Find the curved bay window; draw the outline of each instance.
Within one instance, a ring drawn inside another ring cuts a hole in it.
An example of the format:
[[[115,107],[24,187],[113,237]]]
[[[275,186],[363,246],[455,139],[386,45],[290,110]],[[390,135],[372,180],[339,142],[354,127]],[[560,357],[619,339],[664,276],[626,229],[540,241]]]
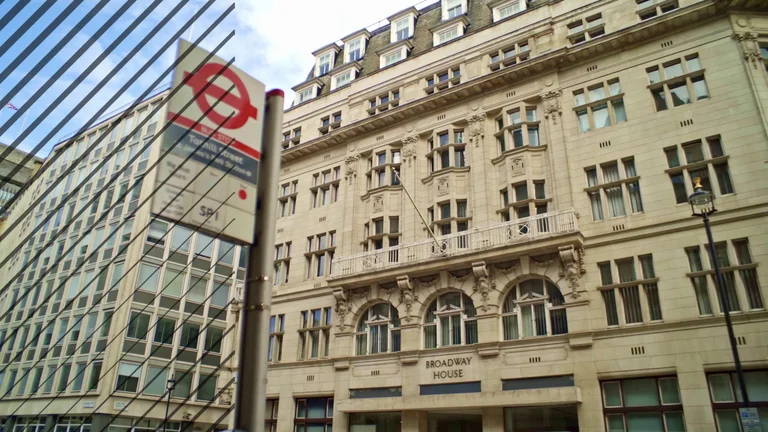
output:
[[[499,153],[501,155],[510,150],[525,147],[537,147],[543,145],[540,138],[539,129],[540,123],[536,106],[528,106],[523,104],[509,109],[502,115],[496,118],[497,132],[493,135],[496,137]]]
[[[366,311],[361,318],[357,328],[356,339],[356,355],[362,355],[383,353],[400,351],[400,323],[398,311],[395,307],[388,303],[381,303],[373,306]]]
[[[478,334],[475,308],[473,302],[467,295],[460,292],[449,292],[438,297],[429,307],[423,325],[425,348],[434,348],[457,345],[466,345],[478,343]]]
[[[566,311],[564,299],[558,287],[551,282],[540,279],[529,279],[516,284],[511,288],[503,304],[502,321],[503,336],[504,340],[513,340],[523,338],[563,334],[568,334]]]

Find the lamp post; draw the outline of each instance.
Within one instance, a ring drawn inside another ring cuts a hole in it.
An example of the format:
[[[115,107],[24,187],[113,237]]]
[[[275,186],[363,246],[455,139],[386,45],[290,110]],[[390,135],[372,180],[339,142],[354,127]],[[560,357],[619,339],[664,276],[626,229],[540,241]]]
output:
[[[169,407],[170,403],[171,393],[175,388],[175,384],[176,382],[172,375],[167,381],[167,397],[165,417],[163,427],[163,432],[166,432],[167,428],[168,419],[169,413]]]
[[[701,178],[697,177],[693,179],[694,181],[694,192],[688,197],[688,201],[691,206],[693,216],[701,217],[704,223],[706,233],[708,241],[708,246],[715,273],[715,279],[717,291],[719,295],[727,328],[730,345],[739,383],[742,398],[745,408],[749,407],[749,401],[746,387],[730,315],[730,306],[728,298],[726,294],[722,277],[719,266],[709,220],[709,215],[717,211],[714,205],[714,195],[709,191],[704,190],[701,184]]]

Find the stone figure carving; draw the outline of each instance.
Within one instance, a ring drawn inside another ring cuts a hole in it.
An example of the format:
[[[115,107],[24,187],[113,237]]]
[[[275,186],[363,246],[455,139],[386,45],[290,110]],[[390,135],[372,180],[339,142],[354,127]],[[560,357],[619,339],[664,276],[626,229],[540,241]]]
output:
[[[586,269],[584,268],[583,249],[574,247],[573,245],[559,247],[559,253],[561,264],[559,275],[567,280],[571,289],[571,297],[575,299],[580,297],[578,290],[580,286],[580,279],[582,275],[586,273]]]
[[[745,61],[752,64],[752,65],[756,70],[762,62],[762,57],[756,35],[750,32],[743,33],[735,33],[732,37],[740,43]]]
[[[491,291],[496,288],[496,283],[491,271],[488,266],[486,266],[485,262],[476,262],[471,264],[473,273],[475,277],[475,283],[472,290],[481,294],[482,304],[481,308],[484,312],[488,312],[488,301]]]
[[[403,160],[408,162],[408,166],[411,166],[413,160],[417,157],[416,150],[416,144],[418,141],[418,135],[410,135],[412,136],[407,136],[401,139],[402,147],[402,153],[401,153]]]
[[[400,303],[404,304],[406,308],[406,314],[403,318],[406,322],[410,322],[412,313],[411,313],[413,305],[417,300],[417,296],[412,285],[408,276],[401,276],[397,278],[397,284],[400,291]]]
[[[467,120],[469,127],[469,140],[470,144],[474,143],[476,148],[480,145],[484,138],[484,130],[486,115],[483,113],[470,116]]]
[[[542,99],[544,103],[544,107],[545,117],[548,118],[551,116],[554,124],[557,124],[557,116],[561,114],[561,108],[560,101],[561,91],[557,90],[547,92],[542,95]]]
[[[359,155],[355,155],[345,158],[345,179],[356,176],[357,170],[357,163],[359,159]]]
[[[347,297],[346,292],[342,289],[337,289],[333,291],[334,298],[336,299],[336,305],[334,309],[337,317],[338,325],[339,329],[343,331],[346,326],[346,319],[347,315],[351,312],[352,306],[350,299]]]

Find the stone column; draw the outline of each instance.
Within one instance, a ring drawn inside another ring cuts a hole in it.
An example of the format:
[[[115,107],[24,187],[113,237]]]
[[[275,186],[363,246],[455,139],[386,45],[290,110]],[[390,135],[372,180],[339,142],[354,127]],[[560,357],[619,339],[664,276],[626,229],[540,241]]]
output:
[[[428,428],[427,419],[427,413],[424,411],[402,411],[402,425],[401,432],[427,432]]]
[[[581,389],[582,397],[582,403],[577,405],[577,413],[580,432],[593,432],[604,431],[605,427],[603,423],[602,398],[601,388],[593,362],[588,360],[592,356],[589,350],[584,351],[574,351],[575,360],[579,357],[583,356],[585,361],[579,361],[578,366],[574,368],[574,385]]]
[[[46,417],[44,431],[54,431],[58,416],[56,415],[48,415]],[[7,429],[8,432],[13,432],[13,429]],[[99,429],[94,429],[97,430],[101,430]],[[95,417],[94,420],[95,422]]]
[[[486,150],[485,135],[486,113],[476,113],[467,118],[468,126],[466,151],[467,163],[470,168],[470,199],[469,208],[472,218],[472,227],[480,227],[495,223],[498,218],[491,218],[494,214],[494,206],[490,203],[494,203],[493,186],[497,181],[497,173],[486,170],[486,163],[493,157],[493,153]]]
[[[347,400],[349,397],[349,377],[350,371],[348,362],[335,368],[334,396],[333,429],[339,431],[349,431],[349,413],[343,412],[336,409],[339,400]]]
[[[687,432],[712,431],[716,429],[714,416],[710,400],[707,380],[700,355],[696,353],[678,354],[675,359],[675,366],[686,425]]]
[[[491,407],[487,408],[482,408],[482,428],[483,432],[504,432],[504,418],[503,407]]]
[[[570,170],[566,145],[566,132],[563,127],[561,102],[562,92],[558,90],[551,90],[542,94],[543,105],[545,121],[541,122],[545,125],[547,150],[547,156],[549,160],[550,175],[549,179],[554,197],[554,209],[564,209],[573,207],[573,193],[569,176]]]
[[[356,239],[354,235],[356,227],[361,226],[359,219],[364,212],[354,210],[359,206],[359,193],[358,189],[360,182],[364,180],[364,174],[362,180],[358,176],[358,172],[361,171],[360,166],[363,162],[357,154],[346,157],[345,161],[343,185],[344,201],[343,230],[342,228],[340,250],[336,251],[335,257],[350,256],[361,251],[354,247]]]
[[[414,200],[417,206],[423,201],[419,199],[419,193],[422,189],[418,169],[419,165],[418,160],[418,147],[419,139],[418,135],[409,135],[401,139],[402,146],[401,151],[401,166],[400,170],[401,184],[408,189]],[[404,191],[401,194],[401,205],[402,213],[400,225],[401,232],[403,233],[401,243],[410,243],[423,239],[423,225],[419,216]],[[427,210],[419,208],[423,213]]]

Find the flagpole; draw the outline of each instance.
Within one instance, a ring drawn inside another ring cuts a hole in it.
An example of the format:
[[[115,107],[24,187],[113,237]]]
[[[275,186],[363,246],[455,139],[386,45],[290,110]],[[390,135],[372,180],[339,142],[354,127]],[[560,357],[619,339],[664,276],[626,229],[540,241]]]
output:
[[[194,21],[190,26],[188,40],[192,40],[194,25]],[[199,10],[199,3],[196,7],[195,12],[193,16],[197,14]]]
[[[19,131],[17,135],[17,139],[23,133],[25,124],[26,124],[27,117],[29,114],[29,109],[24,115],[22,119],[21,125]]]

